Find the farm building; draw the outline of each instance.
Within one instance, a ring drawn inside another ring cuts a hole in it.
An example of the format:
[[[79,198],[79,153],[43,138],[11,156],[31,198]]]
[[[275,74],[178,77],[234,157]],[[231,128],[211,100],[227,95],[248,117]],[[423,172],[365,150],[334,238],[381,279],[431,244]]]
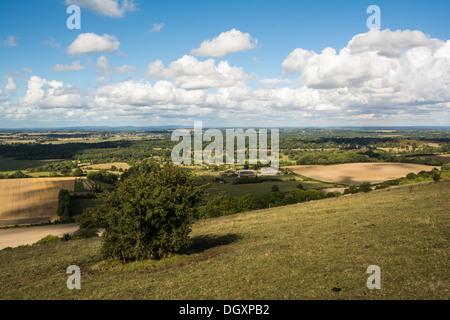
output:
[[[275,175],[279,173],[277,172],[279,172],[277,168],[269,167],[262,167],[261,170],[261,175],[265,176],[266,175]]]
[[[234,176],[238,175],[237,174],[234,170],[230,169],[227,170],[220,175],[228,177]]]
[[[255,177],[257,176],[257,172],[253,170],[239,170],[238,172],[237,170],[238,176],[238,178],[245,177]]]

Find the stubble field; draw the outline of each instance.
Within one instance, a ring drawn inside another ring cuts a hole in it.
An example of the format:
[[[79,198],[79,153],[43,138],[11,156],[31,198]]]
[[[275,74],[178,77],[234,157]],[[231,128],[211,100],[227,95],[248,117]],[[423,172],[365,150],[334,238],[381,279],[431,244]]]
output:
[[[57,219],[56,212],[58,201],[58,194],[61,189],[66,189],[70,191],[74,191],[74,178],[39,178],[17,179],[10,179],[0,180],[0,225],[9,225],[39,223]]]
[[[358,185],[367,182],[374,184],[389,180],[405,177],[407,174],[412,172],[417,174],[421,171],[430,171],[435,167],[426,165],[403,163],[348,163],[349,164],[326,165],[301,165],[285,167],[290,169],[295,173],[322,181],[327,182],[350,185]]]

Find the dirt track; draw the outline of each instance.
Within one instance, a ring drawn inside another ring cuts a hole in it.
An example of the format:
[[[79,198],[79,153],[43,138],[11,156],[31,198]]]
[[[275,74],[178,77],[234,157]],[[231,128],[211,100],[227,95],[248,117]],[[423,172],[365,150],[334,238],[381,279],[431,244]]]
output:
[[[34,243],[48,235],[52,235],[60,237],[67,233],[72,233],[78,230],[78,224],[63,224],[59,225],[40,226],[32,227],[14,228],[8,229],[4,229],[0,230],[0,250],[7,247],[16,247],[20,245],[30,245]]]

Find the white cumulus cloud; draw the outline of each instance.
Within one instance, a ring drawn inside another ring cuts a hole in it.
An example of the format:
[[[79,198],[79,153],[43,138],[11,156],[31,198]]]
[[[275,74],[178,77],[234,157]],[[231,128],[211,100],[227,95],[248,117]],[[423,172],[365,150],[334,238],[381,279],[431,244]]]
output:
[[[420,31],[402,31],[378,30],[374,29],[366,33],[357,35],[349,42],[348,46],[338,52],[332,48],[325,48],[322,52],[318,53],[300,48],[295,49],[282,63],[284,74],[301,74],[298,82],[310,88],[325,89],[354,88],[356,94],[363,96],[361,103],[383,97],[388,97],[392,100],[403,103],[433,101],[448,101],[450,94],[444,93],[450,87],[450,55],[448,51],[448,43],[437,39],[431,39]]]
[[[201,43],[200,47],[191,51],[191,54],[198,56],[204,56],[221,57],[225,56],[230,53],[248,50],[255,48],[258,43],[258,39],[253,39],[249,33],[244,33],[234,28],[232,30],[221,33],[219,36],[213,39],[206,40]]]
[[[103,76],[108,77],[112,76],[114,72],[120,74],[125,74],[134,72],[136,68],[134,66],[128,65],[125,64],[119,67],[111,67],[109,64],[109,60],[104,56],[100,56],[102,57],[99,57],[96,63],[97,69],[97,74]]]
[[[17,84],[14,83],[14,78],[10,77],[9,76],[7,80],[8,82],[5,87],[5,93],[10,92],[14,92],[17,88],[18,87]]]
[[[367,33],[355,35],[349,43],[348,47],[351,52],[354,53],[377,51],[382,55],[387,55],[387,56],[400,54],[400,50],[410,49],[416,47],[421,47],[432,46],[436,41],[432,39],[420,31],[401,30],[393,31],[389,29],[381,30],[373,29]]]
[[[66,5],[77,5],[81,7],[85,8],[93,12],[98,15],[103,16],[114,18],[120,18],[124,17],[125,13],[128,12],[136,11],[137,7],[133,0],[124,0],[119,2],[118,0],[66,0]]]
[[[147,76],[157,79],[174,79],[174,85],[184,89],[201,89],[217,87],[229,87],[246,80],[248,76],[244,73],[243,68],[230,66],[227,61],[220,61],[217,66],[213,58],[205,61],[200,61],[192,56],[186,55],[176,61],[171,62],[168,68],[165,68],[162,61],[158,60],[148,65]]]
[[[47,80],[33,75],[28,82],[28,88],[24,97],[20,99],[20,105],[24,107],[37,107],[45,109],[58,108],[76,108],[84,106],[84,101],[85,99],[77,89],[69,85],[64,86],[63,82],[52,80]]]
[[[26,93],[15,106],[12,98],[5,102],[0,112],[10,118],[45,116],[51,117],[75,115],[85,119],[113,119],[118,123],[125,121],[145,121],[149,119],[163,119],[170,123],[188,121],[199,118],[210,123],[226,125],[266,125],[281,123],[300,126],[321,125],[447,125],[450,118],[450,40],[433,39],[419,31],[407,31],[372,30],[349,39],[348,45],[341,49],[328,47],[319,52],[312,51],[307,48],[296,48],[282,61],[284,75],[294,75],[297,79],[278,77],[257,78],[247,75],[240,66],[232,66],[226,61],[217,61],[211,58],[202,61],[191,55],[187,55],[165,66],[160,59],[148,64],[147,77],[156,79],[156,83],[144,80],[130,80],[114,83],[97,81],[98,87],[88,92],[80,90],[58,81],[52,81],[33,76],[29,79]],[[126,65],[116,66],[103,55],[96,62],[97,73],[105,76],[134,71],[134,67]],[[18,75],[9,74],[5,77],[17,79]]]
[[[294,74],[301,70],[305,67],[307,60],[315,53],[301,48],[298,48],[289,54],[287,58],[283,61],[282,65],[283,69],[283,73],[286,75],[290,74]]]
[[[102,36],[98,35],[94,33],[82,33],[70,44],[66,51],[69,55],[80,54],[86,54],[98,52],[109,52],[117,50],[119,48],[120,44],[116,37],[106,34]]]
[[[84,70],[85,68],[81,63],[80,61],[75,61],[70,65],[56,64],[51,70],[56,71],[54,72],[72,71],[77,71]]]

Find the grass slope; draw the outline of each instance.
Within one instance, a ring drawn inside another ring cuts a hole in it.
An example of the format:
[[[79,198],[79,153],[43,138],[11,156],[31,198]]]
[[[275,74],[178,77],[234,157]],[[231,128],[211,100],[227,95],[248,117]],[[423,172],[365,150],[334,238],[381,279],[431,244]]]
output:
[[[126,264],[112,261],[100,261],[101,239],[81,240],[31,247],[23,247],[0,251],[0,299],[449,299],[449,219],[450,181],[435,184],[427,183],[336,198],[206,220],[195,224],[192,234],[194,245],[190,252],[157,261],[145,261]],[[70,291],[66,287],[66,268],[73,263],[81,268],[82,289]],[[365,272],[369,265],[378,265],[381,269],[381,290],[370,290],[365,286],[369,275]],[[342,288],[339,292],[332,291],[333,287]]]

